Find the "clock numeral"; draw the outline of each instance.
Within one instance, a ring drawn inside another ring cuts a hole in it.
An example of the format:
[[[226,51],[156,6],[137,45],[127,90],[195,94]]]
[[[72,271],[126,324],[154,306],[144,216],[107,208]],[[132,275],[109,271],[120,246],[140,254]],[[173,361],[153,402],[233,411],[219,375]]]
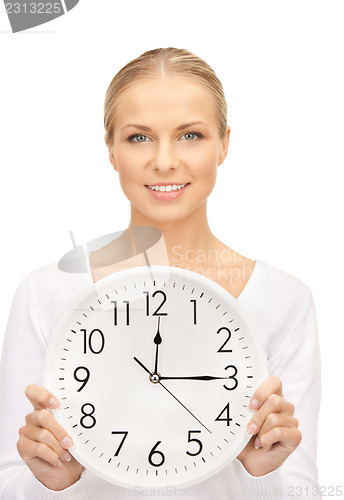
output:
[[[117,326],[117,301],[112,301],[110,302],[114,304],[113,314],[113,318],[114,326]]]
[[[236,367],[233,365],[229,365],[225,367],[225,370],[230,368],[234,369],[234,373],[228,377],[229,379],[234,381],[234,386],[232,387],[227,387],[224,383],[223,387],[228,390],[235,390],[238,385],[238,380],[234,377],[236,376],[238,372]]]
[[[95,411],[95,407],[91,403],[87,403],[82,406],[81,411],[83,413],[83,417],[80,419],[80,423],[83,428],[89,429],[95,426],[96,424],[96,419],[93,415]],[[87,405],[91,407],[91,411],[87,413],[86,409]],[[91,423],[87,422],[85,424],[85,420],[91,420]]]
[[[101,330],[97,329],[92,330],[88,337],[86,329],[81,329],[81,330],[84,334],[84,354],[87,354],[87,346],[93,354],[99,354],[103,351],[105,344],[105,339],[103,334]],[[100,339],[98,350],[96,348],[96,342],[97,336],[99,340]]]
[[[118,316],[117,301],[112,301],[110,302],[114,304],[113,313],[113,318],[114,326],[117,326]],[[126,326],[129,326],[129,301],[125,300],[123,300],[123,303],[126,304]]]
[[[90,372],[88,368],[84,366],[79,366],[81,367],[76,368],[74,372],[74,377],[78,382],[82,382],[83,383],[81,387],[76,391],[79,392],[84,388],[88,381],[90,377]],[[77,374],[81,372],[85,371],[86,372],[84,378],[79,378],[81,377]]]
[[[191,438],[191,433],[199,433],[202,431],[198,430],[193,430],[195,431],[188,431],[188,442],[195,442],[198,444],[199,448],[199,450],[194,453],[192,453],[188,451],[185,453],[191,456],[195,456],[201,453],[203,446],[202,442],[198,439],[194,438]]]
[[[161,442],[162,441],[158,441],[154,446],[149,454],[148,459],[149,463],[153,466],[155,467],[159,467],[162,466],[165,461],[165,457],[163,453],[160,451],[156,450],[157,446],[159,446]],[[153,462],[153,456],[156,456],[157,454],[158,458],[158,459],[155,457]]]
[[[222,327],[218,329],[216,333],[218,334],[223,330],[227,331],[228,336],[226,340],[223,344],[218,350],[217,352],[232,352],[232,350],[230,349],[224,349],[225,345],[227,344],[231,337],[231,330],[226,327]]]
[[[226,425],[229,426],[232,419],[230,416],[230,403],[228,403],[222,411],[215,420],[216,421],[224,421],[228,424]],[[220,417],[225,413],[225,417],[221,418]]]
[[[144,294],[146,294],[146,316],[149,316],[149,291],[143,291]]]
[[[196,311],[196,299],[191,299],[190,302],[193,303],[193,324],[195,325],[197,324]]]
[[[112,431],[111,435],[112,434],[122,434],[124,435],[123,438],[120,443],[114,455],[114,456],[118,456],[118,455],[125,440],[128,434],[128,431]]]
[[[152,297],[154,297],[158,294],[162,294],[163,296],[161,304],[158,307],[151,315],[154,316],[160,316],[164,315],[166,316],[169,314],[166,312],[158,312],[166,301],[167,297],[165,292],[161,290],[156,290],[152,295]],[[146,316],[150,316],[150,302],[149,291],[145,291],[142,293],[146,294]]]

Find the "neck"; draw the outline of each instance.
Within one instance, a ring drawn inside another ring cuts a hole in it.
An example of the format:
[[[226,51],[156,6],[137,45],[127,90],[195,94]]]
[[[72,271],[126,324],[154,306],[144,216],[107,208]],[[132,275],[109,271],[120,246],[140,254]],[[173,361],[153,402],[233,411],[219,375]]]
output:
[[[196,252],[205,252],[205,254],[218,245],[219,241],[212,233],[209,226],[206,213],[206,207],[204,206],[195,211],[186,217],[180,220],[166,221],[152,220],[148,218],[141,213],[132,208],[131,215],[131,219],[128,227],[133,226],[154,226],[161,230],[169,261],[170,266],[189,267],[195,264]]]

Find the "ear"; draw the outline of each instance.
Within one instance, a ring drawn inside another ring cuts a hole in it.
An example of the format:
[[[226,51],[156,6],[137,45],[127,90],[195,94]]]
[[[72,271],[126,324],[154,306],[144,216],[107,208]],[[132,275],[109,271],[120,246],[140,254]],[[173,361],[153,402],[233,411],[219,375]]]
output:
[[[108,152],[109,150],[109,158],[112,165],[115,170],[118,171],[116,160],[111,148],[109,146]]]
[[[221,148],[218,159],[218,165],[221,165],[224,161],[227,155],[229,144],[230,133],[231,129],[230,126],[227,126],[225,136],[222,142]]]

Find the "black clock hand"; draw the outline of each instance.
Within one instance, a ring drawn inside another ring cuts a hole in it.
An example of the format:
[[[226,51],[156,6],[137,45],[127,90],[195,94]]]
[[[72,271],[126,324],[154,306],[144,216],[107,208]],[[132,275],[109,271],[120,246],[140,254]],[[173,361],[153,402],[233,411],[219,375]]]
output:
[[[171,396],[188,411],[210,434],[211,432],[193,413],[175,396],[162,384],[161,385],[160,379],[161,377],[155,374],[150,372],[146,366],[139,360],[135,357],[132,358],[135,360],[148,374],[149,372],[151,382],[155,383],[159,383]]]
[[[156,374],[159,372],[157,371],[158,365],[158,348],[162,341],[159,330],[160,322],[160,317],[159,315],[158,322],[158,330],[156,335],[154,339],[154,343],[156,344],[155,363],[154,373]]]
[[[224,377],[204,376],[188,376],[182,377],[184,376],[176,377],[170,377],[160,376],[159,374],[159,380],[177,380],[181,379],[182,380],[197,380],[206,381],[218,379],[227,379],[231,377]],[[145,365],[135,357],[133,358],[148,374],[152,375],[157,372],[151,373]]]
[[[176,377],[170,377],[160,376],[160,380],[180,380],[178,379],[185,380],[195,380],[208,381],[218,379],[227,379],[230,377],[224,377],[204,376],[188,376],[182,377],[184,376]]]
[[[168,393],[172,395],[174,399],[186,409],[201,425],[210,433],[212,433],[195,415],[175,396],[159,381],[159,383]]]
[[[145,367],[141,361],[140,361],[135,357],[132,358],[145,370],[145,371],[151,375],[151,373],[146,366]]]

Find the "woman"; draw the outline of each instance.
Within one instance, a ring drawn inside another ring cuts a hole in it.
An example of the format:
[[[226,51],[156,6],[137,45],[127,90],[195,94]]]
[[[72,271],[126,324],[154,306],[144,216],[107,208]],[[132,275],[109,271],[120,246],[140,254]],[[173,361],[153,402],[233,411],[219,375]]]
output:
[[[149,51],[129,63],[116,74],[107,91],[105,103],[105,138],[112,166],[118,173],[121,186],[131,205],[130,229],[141,226],[152,226],[161,229],[169,265],[182,267],[200,273],[217,282],[239,301],[242,307],[259,319],[256,330],[267,356],[270,376],[257,390],[250,402],[250,407],[257,410],[246,428],[252,439],[230,466],[203,483],[206,492],[191,487],[186,494],[192,498],[215,498],[224,494],[225,498],[251,498],[261,495],[265,498],[317,498],[316,432],[320,398],[320,368],[316,318],[313,299],[310,288],[291,275],[275,269],[259,260],[254,261],[231,250],[211,232],[207,218],[207,199],[214,187],[218,168],[226,158],[230,133],[226,115],[227,108],[222,86],[212,69],[202,60],[185,50],[168,48]],[[15,295],[6,334],[1,370],[1,445],[0,499],[92,498],[96,495],[105,500],[139,495],[107,483],[87,471],[67,452],[73,442],[47,409],[60,405],[56,396],[41,386],[42,366],[46,344],[65,303],[59,308],[57,296],[71,301],[84,282],[80,276],[61,273],[54,265],[34,271],[22,281]],[[116,269],[104,261],[104,251],[92,253],[90,261],[93,282]],[[28,402],[23,403],[21,390],[25,389]],[[22,462],[14,450],[17,438],[17,446]]]

